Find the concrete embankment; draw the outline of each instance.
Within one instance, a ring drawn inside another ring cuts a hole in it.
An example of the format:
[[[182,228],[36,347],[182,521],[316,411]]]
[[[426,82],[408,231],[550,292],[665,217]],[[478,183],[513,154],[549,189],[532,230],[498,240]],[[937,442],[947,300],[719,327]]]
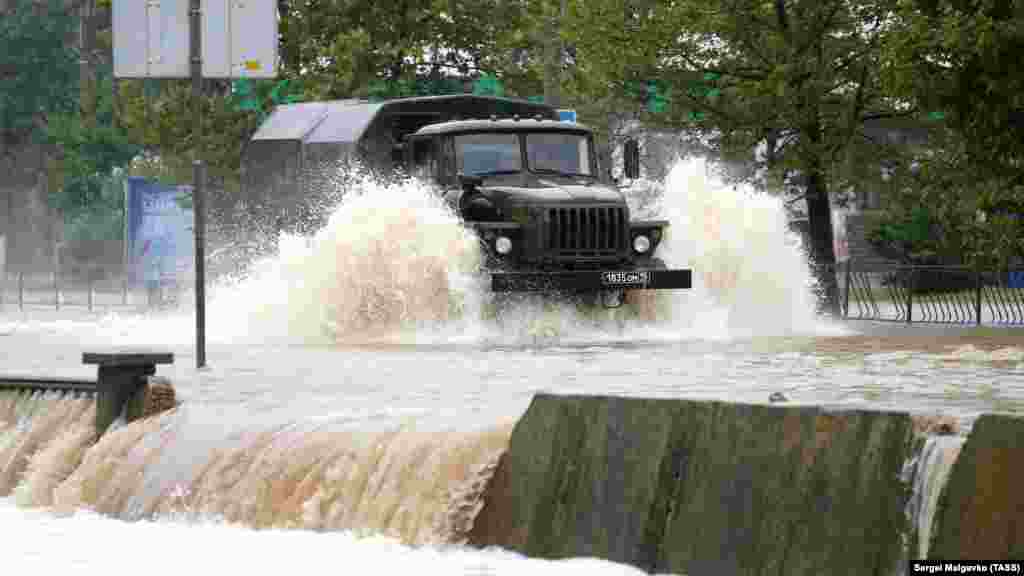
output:
[[[930,556],[943,559],[1024,559],[1024,435],[1024,418],[1015,418],[1001,415],[983,415],[975,423],[953,467],[939,502],[939,508],[930,548]]]
[[[915,530],[906,510],[913,484],[906,471],[923,442],[914,430],[920,428],[907,413],[750,405],[693,401],[538,395],[512,433],[510,444],[486,490],[483,506],[468,537],[471,545],[497,545],[537,557],[554,558],[593,556],[628,563],[649,571],[707,575],[888,575],[900,572]],[[1014,519],[987,525],[981,515],[997,509],[1011,515],[1021,498],[1006,491],[999,501],[989,501],[974,477],[974,483],[953,481],[943,518],[953,515],[935,535],[934,555],[963,558],[962,550],[984,552],[1020,549],[1021,534]],[[953,476],[996,475],[986,486],[1010,482],[1012,469],[1005,456],[987,456],[985,471],[968,455],[992,453],[983,437],[998,437],[1006,445],[1008,429],[1023,430],[1021,419],[981,419],[968,447]],[[962,548],[955,527],[965,516],[1017,543],[1000,548]],[[961,501],[982,499],[974,513],[960,512]]]

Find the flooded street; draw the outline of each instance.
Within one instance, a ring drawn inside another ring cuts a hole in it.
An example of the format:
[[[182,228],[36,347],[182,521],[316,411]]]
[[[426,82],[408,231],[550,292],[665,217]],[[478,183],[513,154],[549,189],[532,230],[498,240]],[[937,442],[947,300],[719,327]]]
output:
[[[210,297],[208,368],[196,371],[191,310],[158,314],[8,309],[0,315],[0,373],[94,379],[94,368],[81,364],[83,352],[144,348],[175,353],[175,364],[157,369],[174,384],[181,406],[172,412],[111,430],[94,446],[87,439],[93,409],[86,399],[50,394],[0,396],[0,530],[16,536],[3,561],[18,573],[43,567],[99,569],[84,553],[89,543],[162,539],[173,549],[226,550],[234,569],[267,574],[327,562],[323,545],[346,563],[365,561],[384,573],[491,574],[538,573],[635,574],[634,568],[580,558],[548,563],[500,551],[465,549],[464,528],[478,510],[481,492],[517,421],[537,392],[723,400],[743,403],[861,407],[953,416],[964,432],[980,412],[1024,413],[1024,332],[1012,330],[831,321],[814,315],[807,268],[797,242],[787,232],[779,201],[723,188],[692,167],[676,172],[667,186],[680,193],[662,209],[677,230],[664,247],[668,259],[696,269],[694,290],[649,299],[646,309],[580,310],[571,302],[516,301],[496,311],[473,272],[475,247],[443,207],[415,187],[393,188],[343,203],[326,229],[313,238],[282,238],[277,255],[253,264],[251,275],[239,282],[216,286]],[[194,567],[207,571],[212,565],[196,557]]]
[[[175,352],[175,364],[158,370],[173,381],[180,397],[194,410],[238,411],[241,418],[328,419],[338,424],[389,426],[408,421],[444,427],[474,427],[517,418],[536,392],[714,399],[765,404],[773,393],[782,393],[790,403],[837,405],[943,413],[969,420],[982,411],[1017,412],[1024,410],[1024,336],[1012,329],[947,328],[852,322],[844,325],[822,324],[823,336],[801,335],[736,339],[687,339],[674,342],[653,330],[646,339],[589,334],[552,344],[483,343],[381,344],[342,347],[248,346],[211,345],[206,369],[196,372],[190,345],[155,346]],[[118,346],[155,347],[142,336],[133,345],[130,328],[113,341],[90,321],[7,321],[1,336],[5,373],[94,378],[94,368],[81,365],[81,352]]]

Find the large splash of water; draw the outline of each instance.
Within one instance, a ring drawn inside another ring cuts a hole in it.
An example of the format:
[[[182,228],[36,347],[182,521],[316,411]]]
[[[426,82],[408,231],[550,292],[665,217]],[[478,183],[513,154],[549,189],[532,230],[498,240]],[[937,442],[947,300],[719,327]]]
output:
[[[662,195],[654,210],[656,215],[669,221],[670,227],[660,254],[670,266],[690,268],[695,273],[692,290],[658,296],[669,304],[664,313],[670,317],[672,326],[681,332],[716,337],[738,337],[816,332],[825,328],[823,321],[815,316],[809,268],[798,237],[789,230],[784,206],[780,198],[740,185],[729,185],[715,175],[714,166],[700,158],[676,164],[667,177]]]
[[[496,307],[480,268],[479,241],[429,186],[413,181],[383,183],[367,178],[346,178],[346,191],[321,230],[309,237],[281,235],[274,254],[251,263],[244,278],[214,286],[208,300],[208,337],[211,341],[327,345],[339,343],[486,343],[516,344],[737,338],[837,331],[815,315],[808,267],[797,237],[787,229],[784,206],[778,198],[743,187],[727,186],[703,159],[677,163],[661,186],[650,215],[668,220],[671,227],[657,254],[671,267],[693,269],[695,286],[690,290],[629,293],[625,309],[610,311],[539,296],[524,296]],[[160,344],[190,344],[193,332],[190,303],[186,301],[182,314],[161,319],[147,318],[144,333],[157,334]],[[108,335],[139,339],[130,319],[111,319]]]

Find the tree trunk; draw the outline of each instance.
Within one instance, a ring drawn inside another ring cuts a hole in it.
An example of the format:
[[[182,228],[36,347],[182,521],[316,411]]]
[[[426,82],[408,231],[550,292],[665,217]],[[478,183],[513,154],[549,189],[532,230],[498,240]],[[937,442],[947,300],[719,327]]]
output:
[[[835,257],[833,245],[833,232],[831,218],[831,207],[826,183],[823,174],[813,166],[807,173],[806,194],[810,248],[809,253],[812,273],[817,281],[816,290],[821,310],[836,316],[840,315],[840,306]]]
[[[561,107],[561,73],[564,48],[560,33],[562,23],[566,17],[567,7],[566,0],[560,0],[558,11],[557,15],[548,16],[545,28],[545,48],[543,73],[544,91],[544,99],[546,104],[557,107]]]

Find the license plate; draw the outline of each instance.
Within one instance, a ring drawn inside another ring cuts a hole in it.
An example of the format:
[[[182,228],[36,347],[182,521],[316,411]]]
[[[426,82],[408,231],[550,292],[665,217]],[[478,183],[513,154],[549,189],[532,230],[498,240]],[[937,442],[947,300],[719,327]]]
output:
[[[603,284],[612,286],[627,285],[646,285],[649,281],[649,273],[642,271],[610,271],[602,273],[602,280]]]

